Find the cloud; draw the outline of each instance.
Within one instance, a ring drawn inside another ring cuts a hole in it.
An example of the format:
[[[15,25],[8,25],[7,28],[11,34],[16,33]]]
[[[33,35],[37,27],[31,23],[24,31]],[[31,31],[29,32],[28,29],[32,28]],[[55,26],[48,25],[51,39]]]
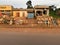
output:
[[[6,4],[11,5],[15,6],[13,7],[18,7],[19,9],[19,7],[23,8],[21,7],[26,8],[26,2],[29,0],[0,0],[0,4],[1,4],[5,5],[3,4],[8,5]],[[35,5],[50,5],[54,4],[55,5],[59,5],[60,4],[60,0],[32,0],[32,4]]]

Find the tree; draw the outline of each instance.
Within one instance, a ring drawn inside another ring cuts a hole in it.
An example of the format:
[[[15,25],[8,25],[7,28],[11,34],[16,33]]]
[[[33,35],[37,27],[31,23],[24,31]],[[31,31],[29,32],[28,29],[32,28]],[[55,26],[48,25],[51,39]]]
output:
[[[49,5],[49,12],[50,16],[57,17],[56,13],[57,11],[57,9],[55,5],[51,5],[50,7]]]
[[[27,8],[33,8],[31,0],[30,0],[28,2],[27,0],[26,6],[27,4]]]
[[[60,7],[58,10],[57,8],[56,14],[60,16]]]
[[[56,6],[54,5],[50,5],[52,6],[49,6],[50,11],[55,11],[56,10]]]

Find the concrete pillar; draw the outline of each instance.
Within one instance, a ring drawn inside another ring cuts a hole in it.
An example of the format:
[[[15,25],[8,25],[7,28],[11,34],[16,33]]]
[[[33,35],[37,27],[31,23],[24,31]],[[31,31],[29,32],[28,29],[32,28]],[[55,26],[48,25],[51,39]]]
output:
[[[36,15],[36,11],[38,10],[35,10],[35,17]]]
[[[42,12],[42,17],[44,15],[43,12],[43,10],[41,10]]]
[[[49,16],[49,9],[47,9],[47,16]]]

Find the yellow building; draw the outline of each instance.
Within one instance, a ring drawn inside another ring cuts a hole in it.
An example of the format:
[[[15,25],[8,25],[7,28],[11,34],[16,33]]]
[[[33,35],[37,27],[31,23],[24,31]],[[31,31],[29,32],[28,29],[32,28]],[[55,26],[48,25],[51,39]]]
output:
[[[7,5],[0,5],[0,13],[2,13],[2,15],[10,15],[8,16],[12,15],[13,6]]]
[[[13,17],[19,17],[24,18],[22,17],[27,17],[28,13],[27,13],[26,9],[13,9]]]

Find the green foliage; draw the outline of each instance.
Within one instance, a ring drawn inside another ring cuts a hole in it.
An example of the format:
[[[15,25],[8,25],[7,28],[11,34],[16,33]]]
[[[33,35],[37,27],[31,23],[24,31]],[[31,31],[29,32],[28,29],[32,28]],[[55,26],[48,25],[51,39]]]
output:
[[[60,18],[60,7],[58,10],[55,5],[51,5],[50,7],[49,5],[49,10],[50,14],[49,12],[50,16],[53,16],[55,18]],[[54,8],[55,10],[56,11],[53,10]]]
[[[60,18],[60,16],[56,14],[56,11],[50,11],[49,15],[50,13],[50,16],[53,16],[55,18]]]
[[[27,9],[29,9],[33,8],[31,0],[27,1],[26,6],[27,4]]]

